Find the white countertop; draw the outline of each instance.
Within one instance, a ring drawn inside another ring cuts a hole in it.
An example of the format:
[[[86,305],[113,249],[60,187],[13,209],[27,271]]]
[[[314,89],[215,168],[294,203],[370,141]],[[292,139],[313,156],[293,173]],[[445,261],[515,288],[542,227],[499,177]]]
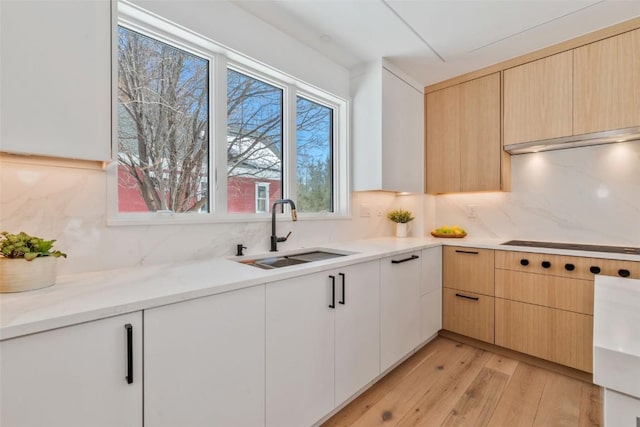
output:
[[[481,248],[544,253],[600,258],[640,261],[640,256],[605,253],[532,248],[500,245],[503,240],[475,239],[438,239],[430,238],[380,238],[323,246],[322,249],[355,253],[348,256],[271,270],[264,270],[235,262],[244,259],[260,258],[271,254],[252,254],[245,257],[219,258],[203,261],[158,265],[63,276],[58,277],[56,285],[41,290],[11,294],[0,294],[0,339],[6,339],[93,320],[243,288],[272,282],[334,268],[443,244]],[[277,252],[283,256],[297,250]]]
[[[594,313],[594,383],[635,397],[640,399],[640,280],[601,276],[596,276],[595,282]]]

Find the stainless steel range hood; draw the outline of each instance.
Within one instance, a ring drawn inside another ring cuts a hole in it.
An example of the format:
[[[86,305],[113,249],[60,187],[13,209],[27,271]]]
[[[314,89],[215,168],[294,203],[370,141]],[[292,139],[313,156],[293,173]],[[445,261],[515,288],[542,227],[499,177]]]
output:
[[[640,139],[640,126],[594,133],[579,135],[543,140],[519,143],[505,145],[504,150],[513,155],[573,148],[636,140]]]

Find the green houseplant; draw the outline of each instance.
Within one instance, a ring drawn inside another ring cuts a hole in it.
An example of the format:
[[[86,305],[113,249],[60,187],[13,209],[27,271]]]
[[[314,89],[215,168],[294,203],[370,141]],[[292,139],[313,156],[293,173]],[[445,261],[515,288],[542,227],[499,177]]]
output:
[[[53,250],[54,240],[45,240],[22,232],[15,234],[4,231],[0,233],[0,292],[18,292],[46,287],[55,284],[56,270],[56,258],[68,256],[58,250]]]
[[[407,210],[400,209],[396,209],[391,211],[387,213],[387,218],[392,222],[396,223],[396,237],[406,237],[408,233],[408,223],[414,219],[411,212]]]

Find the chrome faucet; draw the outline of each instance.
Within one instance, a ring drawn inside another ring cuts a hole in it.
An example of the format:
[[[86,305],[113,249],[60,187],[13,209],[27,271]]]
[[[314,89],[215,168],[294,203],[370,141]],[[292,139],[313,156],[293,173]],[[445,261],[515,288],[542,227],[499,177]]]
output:
[[[291,230],[285,237],[278,237],[276,233],[276,206],[278,205],[291,204],[291,215],[292,221],[297,221],[297,213],[295,204],[292,200],[288,199],[281,199],[274,201],[272,208],[272,226],[271,243],[271,247],[270,251],[274,252],[277,251],[277,242],[285,242],[291,234]]]

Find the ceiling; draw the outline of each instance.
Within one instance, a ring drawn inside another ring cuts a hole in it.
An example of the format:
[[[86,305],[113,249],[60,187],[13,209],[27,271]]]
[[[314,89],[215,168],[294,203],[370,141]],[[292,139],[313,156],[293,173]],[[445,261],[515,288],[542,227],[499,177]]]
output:
[[[539,49],[640,15],[640,0],[621,1],[616,0],[408,0],[231,0],[238,6],[315,49],[348,69],[364,63],[385,58],[414,78],[419,83],[427,85]]]

